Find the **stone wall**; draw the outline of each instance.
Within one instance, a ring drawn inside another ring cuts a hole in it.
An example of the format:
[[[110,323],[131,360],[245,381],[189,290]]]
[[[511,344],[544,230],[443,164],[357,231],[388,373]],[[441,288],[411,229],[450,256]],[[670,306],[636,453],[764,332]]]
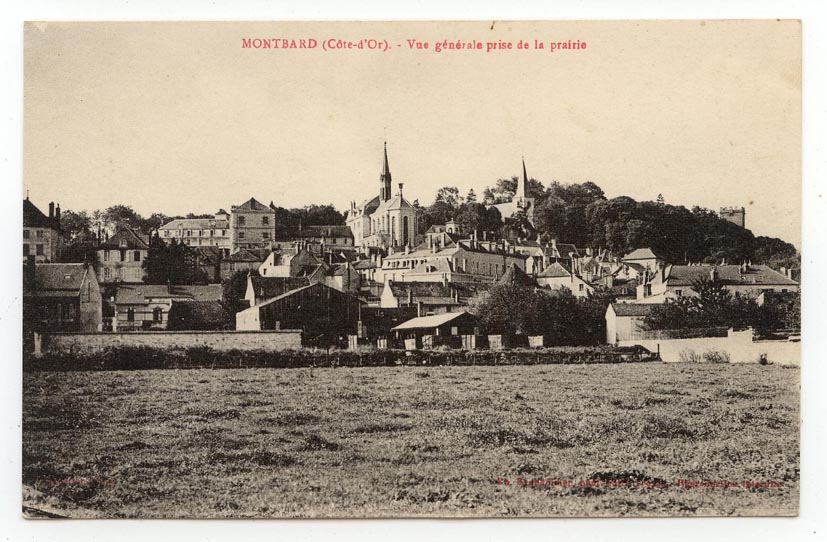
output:
[[[763,354],[769,362],[785,365],[800,365],[801,355],[801,341],[776,340],[757,341],[753,339],[753,330],[737,331],[730,330],[727,337],[712,337],[677,339],[635,339],[620,341],[618,346],[629,346],[640,345],[653,352],[660,352],[661,359],[665,362],[675,362],[684,361],[694,356],[703,358],[704,354],[717,352],[728,356],[731,363],[757,363]]]
[[[278,331],[171,331],[107,333],[51,333],[35,334],[35,355],[43,353],[81,353],[85,354],[99,352],[108,348],[127,347],[150,347],[164,349],[199,347],[208,347],[218,351],[238,350],[245,351],[275,351],[301,349],[301,330],[282,330]]]

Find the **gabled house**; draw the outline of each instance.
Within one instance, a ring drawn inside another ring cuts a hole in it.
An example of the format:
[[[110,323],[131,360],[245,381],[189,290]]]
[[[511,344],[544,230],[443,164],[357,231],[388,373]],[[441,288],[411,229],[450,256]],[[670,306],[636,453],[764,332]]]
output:
[[[268,256],[270,250],[249,249],[243,248],[221,259],[220,264],[220,275],[222,280],[230,277],[236,272],[258,269]]]
[[[34,254],[24,266],[23,303],[23,318],[24,332],[39,331],[62,331],[95,332],[102,330],[102,301],[100,289],[94,269],[90,264],[78,263],[62,263],[36,264]]]
[[[560,290],[566,287],[576,297],[584,298],[594,291],[594,287],[576,274],[570,271],[559,262],[554,262],[541,273],[537,276],[536,280],[539,285],[543,287],[547,287],[554,290]]]
[[[645,319],[652,311],[654,305],[630,303],[611,303],[607,309],[605,317],[607,334],[606,339],[607,344],[616,344],[621,341],[639,339],[644,331],[643,324]]]
[[[149,253],[150,246],[148,237],[141,234],[127,225],[120,225],[114,235],[99,245],[97,250],[100,279],[101,283],[105,284],[122,282],[127,283],[141,283],[146,275],[143,264]]]
[[[654,253],[651,248],[638,248],[627,254],[621,258],[621,263],[632,264],[638,264],[649,272],[654,272],[665,264],[665,261]]]
[[[60,206],[50,202],[48,217],[36,207],[27,197],[23,202],[23,260],[27,262],[28,256],[34,256],[37,263],[57,263],[61,261],[61,254],[63,246],[63,236],[60,223]]]

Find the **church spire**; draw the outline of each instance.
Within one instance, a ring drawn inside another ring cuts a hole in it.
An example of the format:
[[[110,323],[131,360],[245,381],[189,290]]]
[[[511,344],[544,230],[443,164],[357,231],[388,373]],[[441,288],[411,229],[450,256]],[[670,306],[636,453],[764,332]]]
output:
[[[518,179],[518,180],[515,198],[519,199],[525,199],[527,196],[527,191],[528,179],[526,169],[525,161],[523,156],[522,160],[523,174],[522,179]]]
[[[388,201],[391,197],[391,183],[392,179],[388,161],[387,148],[387,143],[385,140],[384,147],[384,155],[383,168],[380,177],[380,202]]]

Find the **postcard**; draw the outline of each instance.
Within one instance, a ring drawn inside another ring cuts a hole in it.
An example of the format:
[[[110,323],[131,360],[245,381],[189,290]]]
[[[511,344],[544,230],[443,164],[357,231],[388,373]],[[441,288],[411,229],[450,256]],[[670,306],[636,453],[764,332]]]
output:
[[[26,22],[24,36],[23,364],[22,465],[23,514],[30,518],[280,518],[797,516],[799,505],[801,206],[801,22],[774,20],[258,22]]]

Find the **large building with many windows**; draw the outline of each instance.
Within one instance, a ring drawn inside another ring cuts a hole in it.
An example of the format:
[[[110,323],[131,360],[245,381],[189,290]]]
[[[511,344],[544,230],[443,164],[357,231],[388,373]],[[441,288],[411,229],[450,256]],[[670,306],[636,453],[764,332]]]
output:
[[[217,247],[225,252],[225,256],[231,251],[230,228],[230,216],[225,210],[221,209],[211,218],[195,218],[175,219],[162,226],[158,231],[160,239],[167,243],[174,241],[192,247]]]

